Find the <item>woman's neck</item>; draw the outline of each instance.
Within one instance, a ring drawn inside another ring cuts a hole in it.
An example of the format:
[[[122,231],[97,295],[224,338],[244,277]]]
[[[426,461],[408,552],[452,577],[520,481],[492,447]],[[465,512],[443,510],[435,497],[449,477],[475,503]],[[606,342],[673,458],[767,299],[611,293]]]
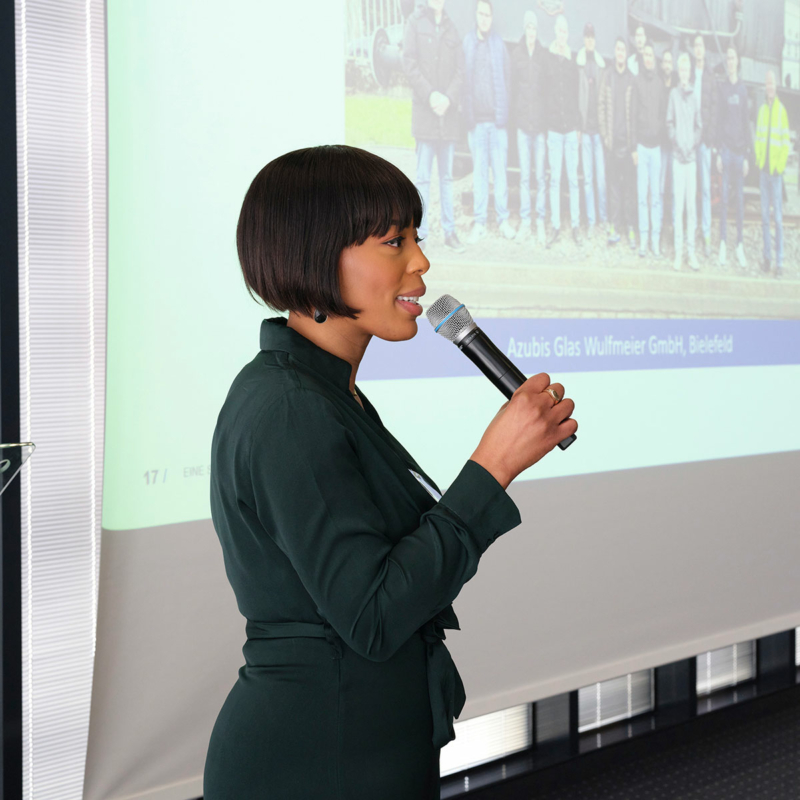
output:
[[[287,321],[287,327],[292,328],[321,348],[351,364],[351,373],[349,383],[350,392],[354,392],[357,371],[371,337],[358,330],[352,325],[352,321],[345,318],[329,318],[323,323],[317,323],[313,317],[307,317],[294,312],[290,312]]]

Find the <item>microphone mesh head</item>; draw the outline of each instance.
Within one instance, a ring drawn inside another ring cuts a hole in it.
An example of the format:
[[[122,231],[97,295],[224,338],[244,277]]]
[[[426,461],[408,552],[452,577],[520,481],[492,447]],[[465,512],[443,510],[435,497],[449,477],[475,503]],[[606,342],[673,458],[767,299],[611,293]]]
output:
[[[426,316],[437,332],[452,342],[454,342],[458,336],[465,328],[473,323],[473,319],[464,305],[448,294],[444,294],[431,305],[426,312]]]

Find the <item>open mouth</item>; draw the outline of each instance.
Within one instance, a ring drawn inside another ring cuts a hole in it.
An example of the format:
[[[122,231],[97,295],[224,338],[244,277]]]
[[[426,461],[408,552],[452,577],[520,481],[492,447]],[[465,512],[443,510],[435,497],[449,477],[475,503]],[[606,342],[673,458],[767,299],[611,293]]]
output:
[[[417,298],[399,296],[401,297],[396,298],[396,302],[407,311],[415,316],[417,316],[422,313],[422,307]]]

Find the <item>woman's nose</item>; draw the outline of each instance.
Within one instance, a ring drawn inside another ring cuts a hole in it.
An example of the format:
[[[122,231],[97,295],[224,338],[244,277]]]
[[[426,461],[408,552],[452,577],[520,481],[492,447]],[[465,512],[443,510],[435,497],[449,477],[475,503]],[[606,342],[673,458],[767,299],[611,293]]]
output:
[[[414,268],[424,273],[430,268],[430,262],[421,249],[419,249],[419,252],[410,260]]]

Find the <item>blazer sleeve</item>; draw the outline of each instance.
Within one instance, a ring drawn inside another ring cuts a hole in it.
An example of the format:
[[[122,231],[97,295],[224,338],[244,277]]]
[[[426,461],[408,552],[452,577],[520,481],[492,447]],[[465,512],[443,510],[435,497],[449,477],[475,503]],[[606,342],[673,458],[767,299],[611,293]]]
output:
[[[319,611],[351,649],[372,661],[387,661],[414,632],[451,603],[476,572],[481,555],[502,534],[521,524],[518,508],[492,474],[470,459],[436,505],[421,515],[418,527],[409,531],[395,544],[387,534],[386,523],[373,499],[353,434],[332,402],[315,391],[296,386],[275,400],[265,411],[254,432],[248,457],[256,515],[268,534],[290,561]]]

